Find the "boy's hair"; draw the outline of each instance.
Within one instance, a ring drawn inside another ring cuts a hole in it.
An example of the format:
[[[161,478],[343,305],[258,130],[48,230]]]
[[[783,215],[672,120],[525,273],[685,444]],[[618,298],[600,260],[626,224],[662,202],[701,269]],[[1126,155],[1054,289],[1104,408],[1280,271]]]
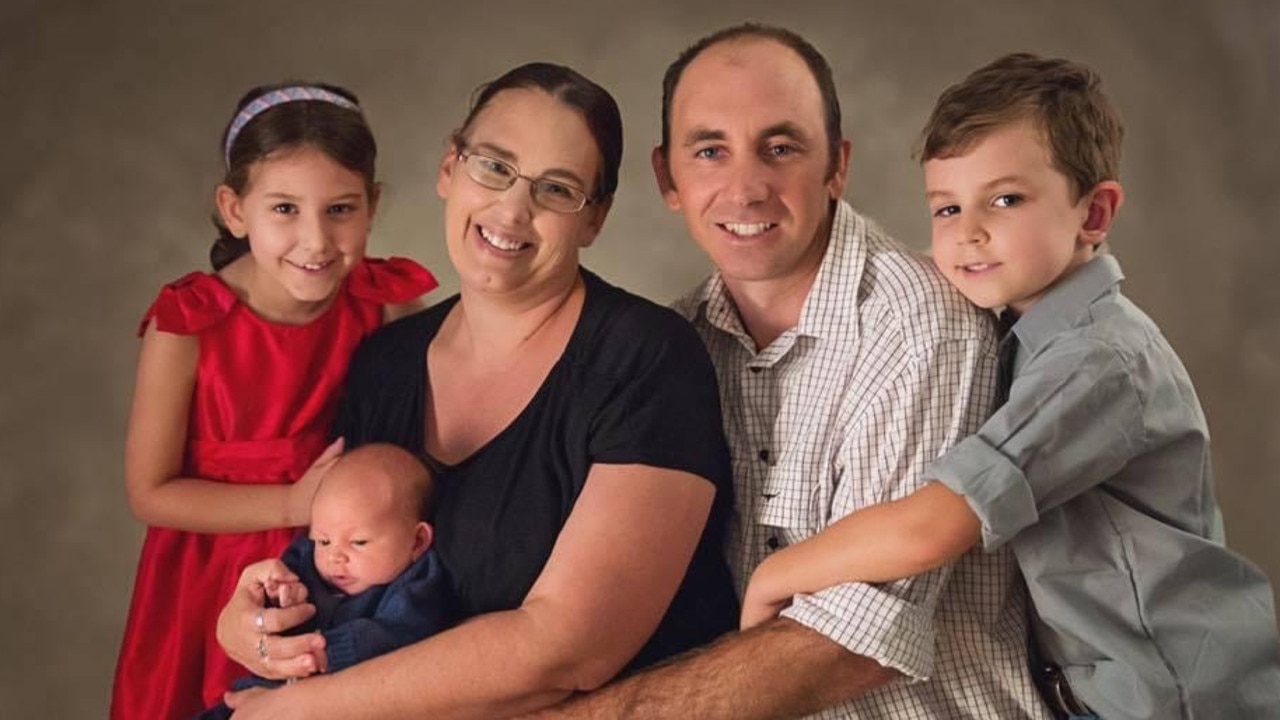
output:
[[[671,115],[675,92],[687,66],[707,49],[728,42],[745,39],[772,40],[792,50],[803,60],[813,76],[821,95],[828,149],[828,177],[836,171],[842,137],[841,111],[831,68],[825,57],[808,41],[798,34],[786,28],[751,22],[746,22],[722,29],[699,39],[680,53],[665,71],[662,86],[662,130],[660,150],[664,158],[669,156]]]
[[[1028,53],[1014,53],[996,59],[943,92],[923,130],[915,155],[920,162],[961,155],[994,129],[1030,118],[1042,131],[1054,166],[1072,182],[1076,199],[1104,180],[1118,180],[1123,124],[1119,114],[1102,91],[1099,75],[1086,66],[1064,59],[1044,58]]]
[[[225,152],[226,169],[223,183],[241,196],[248,190],[250,171],[254,164],[276,153],[308,146],[321,151],[335,162],[363,178],[367,197],[373,198],[377,191],[375,176],[377,148],[372,132],[359,108],[358,98],[348,89],[325,83],[292,81],[253,88],[240,99],[220,139],[219,148]],[[278,104],[255,115],[238,130],[228,147],[227,140],[238,115],[249,105],[274,91],[299,86],[323,89],[349,101],[356,109],[321,100],[308,100]],[[235,237],[215,212],[212,219],[219,234],[210,251],[210,261],[215,272],[249,251],[248,239]]]

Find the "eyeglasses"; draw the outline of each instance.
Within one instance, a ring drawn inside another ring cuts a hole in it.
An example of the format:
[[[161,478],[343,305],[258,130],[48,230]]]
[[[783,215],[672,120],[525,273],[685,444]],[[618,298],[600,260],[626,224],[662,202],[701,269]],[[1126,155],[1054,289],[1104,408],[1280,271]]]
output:
[[[457,155],[463,162],[470,178],[482,186],[494,190],[505,190],[513,186],[517,179],[524,179],[530,183],[530,194],[535,203],[544,208],[558,213],[577,213],[585,206],[592,203],[583,190],[563,182],[545,177],[532,177],[520,174],[515,166],[505,161],[482,154],[460,150]]]

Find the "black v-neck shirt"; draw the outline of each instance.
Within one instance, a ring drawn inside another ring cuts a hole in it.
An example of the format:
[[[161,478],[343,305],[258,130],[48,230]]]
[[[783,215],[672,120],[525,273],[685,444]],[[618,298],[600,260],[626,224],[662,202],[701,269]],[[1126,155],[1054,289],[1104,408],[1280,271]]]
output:
[[[335,428],[351,448],[370,442],[391,442],[424,456],[436,476],[435,542],[464,616],[518,608],[539,575],[594,463],[646,465],[688,471],[716,485],[714,508],[678,594],[651,640],[626,669],[630,671],[711,640],[737,626],[738,606],[722,550],[725,527],[732,504],[731,466],[723,432],[715,375],[704,346],[691,326],[675,312],[625,292],[583,269],[586,300],[565,351],[525,409],[493,439],[457,465],[445,465],[424,453],[424,400],[427,383],[426,351],[458,296],[382,328],[363,343],[353,359]]]

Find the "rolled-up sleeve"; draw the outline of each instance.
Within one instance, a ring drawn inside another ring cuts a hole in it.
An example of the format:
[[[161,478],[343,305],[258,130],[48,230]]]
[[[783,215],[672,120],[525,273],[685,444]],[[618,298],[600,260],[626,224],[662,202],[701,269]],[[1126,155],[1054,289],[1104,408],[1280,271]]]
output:
[[[981,521],[984,548],[997,549],[1023,529],[1037,522],[1041,515],[1109,478],[1142,450],[1145,440],[1142,399],[1134,385],[1126,358],[1110,346],[1096,340],[1077,338],[1048,346],[1028,360],[1011,387],[1008,402],[993,415],[976,434],[962,441],[931,466],[929,474],[966,499]]]
[[[798,595],[782,615],[824,635],[851,652],[874,660],[883,666],[894,669],[913,680],[927,679],[934,673],[934,597],[944,582],[948,571],[935,571],[906,581],[879,586],[862,583],[846,583],[811,594]],[[926,598],[914,599],[922,591]]]

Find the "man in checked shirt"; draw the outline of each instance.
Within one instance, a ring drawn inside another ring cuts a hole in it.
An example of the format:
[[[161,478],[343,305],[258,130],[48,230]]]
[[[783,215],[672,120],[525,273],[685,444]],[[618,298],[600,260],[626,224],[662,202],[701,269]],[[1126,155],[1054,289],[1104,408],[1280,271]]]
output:
[[[663,199],[683,215],[692,236],[717,266],[715,274],[676,306],[700,331],[716,366],[734,464],[736,511],[726,550],[741,594],[754,568],[775,549],[806,539],[857,508],[907,495],[924,483],[924,469],[935,457],[982,425],[995,395],[995,335],[990,321],[950,287],[928,259],[917,257],[842,201],[851,144],[842,138],[838,103],[828,63],[809,43],[787,30],[750,24],[728,28],[696,42],[671,65],[664,79],[663,139],[652,158]],[[648,672],[639,673],[549,711],[548,716],[618,718],[1049,718],[1028,670],[1024,589],[1008,550],[967,554],[954,565],[884,586],[851,583],[796,597],[781,616]]]

